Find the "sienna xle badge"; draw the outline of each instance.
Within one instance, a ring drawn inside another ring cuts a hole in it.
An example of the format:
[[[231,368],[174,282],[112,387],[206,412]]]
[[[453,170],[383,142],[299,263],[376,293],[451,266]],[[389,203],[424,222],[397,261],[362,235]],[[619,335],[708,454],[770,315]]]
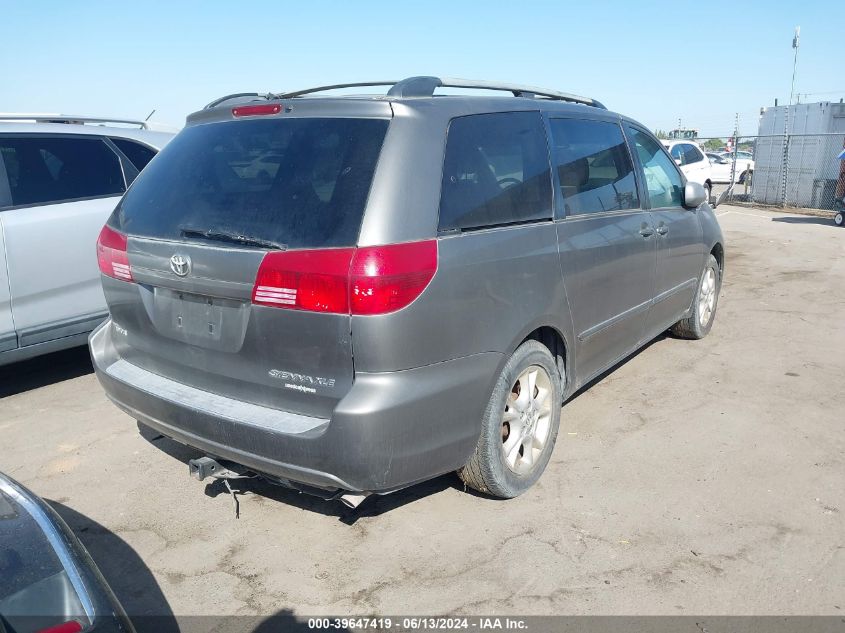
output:
[[[666,329],[688,339],[705,337],[713,324],[724,265],[723,237],[701,186],[687,181],[661,143],[642,126],[588,98],[523,86],[416,77],[391,84],[386,96],[305,97],[324,88],[281,94],[224,97],[189,117],[186,127],[134,182],[103,229],[96,248],[111,318],[91,335],[90,346],[98,377],[112,401],[145,426],[203,451],[208,456],[191,464],[198,478],[252,472],[274,482],[355,505],[371,493],[385,493],[455,470],[467,485],[500,498],[517,496],[536,482],[549,461],[558,433],[562,404],[577,389]],[[500,90],[509,96],[433,96],[441,86]]]

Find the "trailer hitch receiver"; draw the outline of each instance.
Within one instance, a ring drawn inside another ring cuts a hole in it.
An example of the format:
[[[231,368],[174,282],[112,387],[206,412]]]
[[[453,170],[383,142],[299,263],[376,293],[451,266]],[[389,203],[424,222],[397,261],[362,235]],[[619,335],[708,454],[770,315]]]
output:
[[[204,456],[205,457],[189,460],[189,474],[200,482],[209,477],[220,479],[240,479],[252,477],[254,474],[234,464],[226,462],[221,463],[210,457]]]

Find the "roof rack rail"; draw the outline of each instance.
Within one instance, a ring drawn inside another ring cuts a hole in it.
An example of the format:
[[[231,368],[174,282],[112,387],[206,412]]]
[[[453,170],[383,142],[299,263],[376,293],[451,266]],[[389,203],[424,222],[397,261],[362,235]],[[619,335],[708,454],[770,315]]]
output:
[[[229,100],[248,97],[257,97],[269,100],[278,97],[269,92],[264,94],[252,92],[246,92],[242,93],[235,93],[223,96],[207,104],[203,109],[209,109],[217,106]]]
[[[150,122],[142,120],[129,119],[106,117],[98,117],[43,113],[18,113],[8,114],[0,113],[0,121],[30,121],[52,123],[65,123],[70,124],[77,123],[81,124],[88,123],[115,123],[140,126],[141,129],[150,129]]]
[[[384,86],[392,86],[398,83],[396,80],[387,80],[383,81],[375,81],[348,83],[321,86],[289,92],[276,94],[274,97],[280,99],[293,98],[308,94],[343,88],[363,87]]]
[[[536,97],[573,102],[605,109],[604,105],[594,99],[563,92],[525,85],[452,78],[444,78],[429,76],[415,76],[403,80],[395,84],[388,92],[388,96],[407,97],[423,97],[432,96],[436,88],[443,87],[492,90],[497,91],[511,92],[514,96],[532,98]]]
[[[414,76],[399,81],[393,80],[374,81],[334,84],[274,94],[238,93],[226,96],[211,102],[205,108],[213,108],[230,99],[249,97],[257,97],[269,100],[294,98],[309,94],[338,89],[363,87],[390,86],[386,96],[403,98],[412,97],[431,97],[437,88],[442,87],[491,90],[509,92],[517,97],[534,98],[541,98],[571,102],[606,109],[602,103],[594,99],[563,92],[525,85],[429,76]]]
[[[337,84],[316,87],[266,96],[277,99],[293,98],[309,94],[344,88],[383,86],[391,86],[386,96],[405,98],[405,97],[432,97],[436,88],[443,87],[495,90],[509,92],[518,97],[533,98],[537,97],[572,102],[607,109],[604,105],[597,100],[568,93],[531,86],[494,82],[425,76],[414,76],[399,81],[393,80],[373,81]]]

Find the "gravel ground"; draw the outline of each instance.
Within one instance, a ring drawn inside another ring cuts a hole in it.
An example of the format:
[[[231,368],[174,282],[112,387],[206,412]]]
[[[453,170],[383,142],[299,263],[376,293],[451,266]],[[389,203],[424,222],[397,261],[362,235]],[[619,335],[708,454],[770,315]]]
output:
[[[241,519],[234,518],[231,498],[218,486],[190,480],[185,463],[194,453],[166,439],[148,441],[139,435],[134,422],[107,401],[92,373],[84,348],[0,369],[0,468],[49,500],[79,535],[130,614],[354,614],[838,614],[845,608],[845,435],[845,326],[845,232],[826,219],[723,206],[718,209],[727,240],[727,272],[715,325],[709,337],[699,343],[661,337],[565,404],[555,455],[539,484],[519,499],[502,502],[464,492],[455,475],[446,476],[387,497],[370,499],[357,511],[259,483],[241,483]]]

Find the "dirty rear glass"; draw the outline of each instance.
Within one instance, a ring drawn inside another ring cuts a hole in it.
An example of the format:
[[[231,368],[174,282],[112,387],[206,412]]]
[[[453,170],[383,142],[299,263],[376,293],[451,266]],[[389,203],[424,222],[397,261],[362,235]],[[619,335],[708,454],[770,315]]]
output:
[[[290,248],[346,246],[355,245],[375,167],[389,122],[373,119],[304,118],[235,121],[195,125],[182,131],[138,177],[112,216],[111,226],[130,235],[172,239],[198,239],[196,232],[233,234],[249,239],[283,244]]]

